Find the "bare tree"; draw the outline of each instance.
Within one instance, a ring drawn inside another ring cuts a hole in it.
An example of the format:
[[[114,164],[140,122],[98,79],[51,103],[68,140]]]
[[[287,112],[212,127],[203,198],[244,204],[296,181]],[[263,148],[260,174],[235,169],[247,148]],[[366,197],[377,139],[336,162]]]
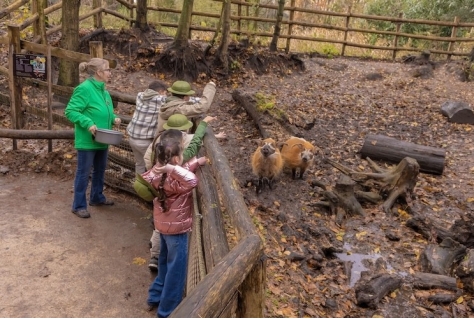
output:
[[[160,55],[155,64],[155,68],[163,70],[169,70],[173,72],[175,77],[187,80],[193,81],[202,73],[209,74],[209,69],[202,50],[200,46],[190,45],[189,41],[190,29],[194,0],[184,0],[177,31],[174,40]]]
[[[230,40],[230,36],[231,20],[230,18],[231,14],[231,0],[224,0],[221,20],[223,21],[222,26],[222,38],[218,49],[216,62],[221,64],[223,67],[225,75],[228,73],[229,69],[228,52],[228,48]]]
[[[78,51],[79,43],[79,14],[80,0],[63,0],[62,5],[62,34],[60,42],[60,47],[67,50],[74,51]],[[64,59],[61,59],[59,69],[58,84],[66,86],[76,86],[79,82],[79,76],[78,63]]]
[[[136,14],[137,14],[136,18],[135,27],[138,28],[143,31],[147,31],[149,28],[147,21],[147,0],[136,0],[137,7]]]
[[[281,23],[283,19],[285,0],[279,0],[278,4],[277,17],[274,29],[274,33],[269,47],[270,51],[277,51],[277,45],[278,41],[281,31]]]

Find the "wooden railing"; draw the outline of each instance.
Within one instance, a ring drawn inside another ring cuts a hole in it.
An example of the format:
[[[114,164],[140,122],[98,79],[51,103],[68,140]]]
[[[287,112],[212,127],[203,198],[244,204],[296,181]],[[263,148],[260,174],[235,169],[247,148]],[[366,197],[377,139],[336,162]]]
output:
[[[434,54],[446,55],[448,59],[452,56],[467,56],[470,50],[465,44],[474,42],[474,37],[457,37],[457,30],[474,27],[474,23],[465,23],[456,18],[452,21],[439,21],[415,19],[404,19],[401,15],[397,17],[377,16],[353,13],[349,7],[346,12],[335,12],[295,7],[295,0],[291,0],[290,5],[284,8],[289,14],[289,20],[283,20],[282,24],[287,27],[285,34],[280,34],[279,38],[286,40],[284,51],[290,52],[292,44],[295,40],[312,43],[316,42],[340,45],[340,54],[343,56],[347,54],[347,47],[375,50],[388,51],[392,52],[392,59],[396,58],[398,52],[405,51],[421,52],[428,49]],[[242,15],[231,15],[231,20],[235,22],[230,33],[240,36],[270,38],[274,36],[272,32],[250,28],[248,23],[241,22],[258,22],[270,24],[277,22],[275,18],[268,18],[241,14],[247,11],[241,9],[251,7],[252,3],[236,0],[231,0],[236,12]],[[94,0],[93,10],[80,17],[80,21],[93,16],[95,27],[101,27],[102,14],[109,14],[133,24],[136,5],[124,0],[115,0],[130,11],[128,15],[121,14],[102,5],[101,0]],[[428,26],[443,26],[452,28],[451,36],[442,36],[415,34],[400,32],[402,24],[414,24]],[[349,40],[351,36],[359,34],[376,34],[382,36],[392,36],[391,44],[386,45],[373,45]],[[298,14],[306,14],[341,18],[342,23],[336,25],[306,22],[293,18]],[[361,24],[355,25],[355,19],[369,21],[373,20],[390,22],[394,24],[396,31],[389,31],[356,27]],[[315,30],[337,31],[330,38],[304,35],[297,32],[298,27]],[[413,46],[399,46],[401,38],[427,41],[431,44],[430,48],[420,48]],[[27,0],[20,0],[0,11],[0,19],[27,2]],[[162,7],[147,6],[148,12],[155,12],[180,14],[180,10]],[[198,32],[215,32],[216,28],[197,25],[192,25],[190,30],[194,33]],[[19,25],[21,30],[39,20],[38,13],[34,12],[32,16]],[[193,17],[199,17],[219,19],[219,14],[204,12],[193,12]],[[45,16],[61,8],[61,2],[44,9]],[[162,27],[177,28],[177,23],[161,21],[159,23]],[[259,4],[260,8],[276,10],[278,6]],[[47,30],[47,35],[60,30],[60,25]],[[438,43],[448,43],[447,49],[436,49]],[[7,43],[6,36],[0,38],[0,43]],[[35,34],[34,42],[38,42],[39,35]],[[217,2],[222,2],[222,0],[213,0]],[[243,25],[248,25],[245,30]]]

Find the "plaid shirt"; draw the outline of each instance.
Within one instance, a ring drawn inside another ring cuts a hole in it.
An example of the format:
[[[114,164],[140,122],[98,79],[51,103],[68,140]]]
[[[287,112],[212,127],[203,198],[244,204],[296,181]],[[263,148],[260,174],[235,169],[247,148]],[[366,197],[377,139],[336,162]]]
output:
[[[157,126],[158,116],[160,109],[166,98],[166,96],[160,95],[155,91],[156,95],[149,96],[150,90],[138,93],[136,100],[136,108],[131,121],[130,122],[127,127],[127,132],[131,138],[138,139],[152,139],[155,137]]]

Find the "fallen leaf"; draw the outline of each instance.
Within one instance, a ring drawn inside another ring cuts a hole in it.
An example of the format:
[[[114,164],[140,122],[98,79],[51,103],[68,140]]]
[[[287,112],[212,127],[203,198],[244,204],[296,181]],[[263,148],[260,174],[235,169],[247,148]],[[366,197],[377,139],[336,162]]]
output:
[[[133,264],[138,265],[140,266],[145,264],[146,262],[147,261],[143,258],[139,257],[135,257],[132,262]]]

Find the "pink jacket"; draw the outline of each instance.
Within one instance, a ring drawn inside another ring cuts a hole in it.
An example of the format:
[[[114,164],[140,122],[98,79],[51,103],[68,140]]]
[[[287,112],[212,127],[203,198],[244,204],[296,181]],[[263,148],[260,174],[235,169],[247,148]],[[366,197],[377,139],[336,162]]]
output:
[[[181,167],[176,165],[172,172],[168,174],[164,183],[163,188],[166,195],[166,206],[168,211],[164,212],[160,201],[155,198],[153,202],[154,205],[153,214],[155,229],[163,234],[172,235],[185,233],[190,231],[192,227],[193,215],[194,207],[192,197],[192,189],[197,186],[198,180],[194,173],[200,165],[195,156]],[[153,187],[158,188],[161,180],[161,176],[158,178],[154,178],[152,182]]]

